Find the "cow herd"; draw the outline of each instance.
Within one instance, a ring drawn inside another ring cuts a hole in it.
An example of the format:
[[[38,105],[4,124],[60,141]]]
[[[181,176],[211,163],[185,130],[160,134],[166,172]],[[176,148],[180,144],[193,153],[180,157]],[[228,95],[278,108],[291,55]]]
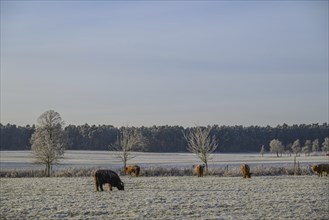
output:
[[[119,189],[117,190],[124,190],[124,184],[121,180],[118,174],[111,170],[101,169],[94,171],[93,176],[96,188],[96,191],[103,191],[103,187],[104,183],[109,185],[109,190],[112,191],[112,187],[115,187]],[[312,171],[315,173],[320,177],[324,176],[329,174],[329,164],[317,164],[319,165],[315,165],[311,166]],[[137,165],[132,165],[134,166],[129,166],[124,168],[124,172],[129,175],[138,177],[140,174],[140,167]],[[240,168],[241,168],[241,171],[243,178],[251,178],[252,173],[250,171],[250,167],[246,164],[242,164]],[[203,177],[205,165],[204,164],[200,164],[195,166],[195,170],[197,177]]]

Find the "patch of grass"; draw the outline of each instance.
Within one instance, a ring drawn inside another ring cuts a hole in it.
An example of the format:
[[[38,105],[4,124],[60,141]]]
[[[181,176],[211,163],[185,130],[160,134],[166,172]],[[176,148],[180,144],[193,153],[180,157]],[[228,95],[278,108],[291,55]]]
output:
[[[24,170],[19,170],[13,169],[15,170],[1,170],[0,173],[0,177],[11,178],[29,177],[41,177],[45,176],[44,170],[32,170],[28,169]]]
[[[194,175],[192,169],[184,168],[172,168],[154,167],[149,167],[151,168],[147,168],[141,171],[141,176],[190,176]]]

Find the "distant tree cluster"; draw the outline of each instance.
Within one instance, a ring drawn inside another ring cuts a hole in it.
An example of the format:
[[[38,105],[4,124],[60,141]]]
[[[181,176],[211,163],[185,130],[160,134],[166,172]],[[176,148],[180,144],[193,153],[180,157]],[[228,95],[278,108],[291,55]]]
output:
[[[0,132],[1,136],[0,141],[0,146],[1,150],[29,150],[31,147],[30,141],[31,137],[35,130],[35,126],[26,125],[25,127],[13,125],[11,124],[4,125],[0,124]]]
[[[217,147],[214,152],[259,152],[264,144],[264,152],[271,151],[270,142],[274,139],[279,140],[284,147],[279,150],[278,154],[285,153],[289,149],[291,153],[297,154],[302,153],[308,154],[311,151],[328,151],[328,145],[322,145],[328,136],[329,132],[329,126],[326,122],[325,124],[295,125],[290,126],[285,124],[274,127],[268,126],[264,127],[256,126],[212,126],[210,136],[216,138]],[[117,142],[117,138],[123,128],[118,128],[111,125],[91,125],[86,124],[82,125],[69,125],[63,128],[71,143],[70,150],[109,150],[109,146],[113,146]],[[153,126],[151,127],[130,127],[143,135],[148,140],[144,144],[144,151],[151,152],[188,152],[188,144],[184,136],[196,127],[185,128],[181,126]],[[9,124],[5,125],[0,124],[1,136],[0,146],[1,150],[31,150],[30,138],[36,129],[35,125],[23,127]],[[300,141],[295,143],[296,139]]]
[[[284,153],[291,156],[292,152],[296,157],[302,153],[306,154],[304,155],[306,156],[310,156],[311,152],[319,152],[320,150],[319,139],[316,139],[312,141],[310,140],[306,140],[303,146],[301,144],[299,139],[295,140],[292,144],[290,143],[286,145],[283,145],[281,141],[278,139],[272,139],[269,144],[271,153],[275,153],[278,157]],[[327,136],[322,144],[321,150],[324,152],[329,152],[329,139]],[[262,155],[264,154],[264,148],[263,145],[259,153]]]

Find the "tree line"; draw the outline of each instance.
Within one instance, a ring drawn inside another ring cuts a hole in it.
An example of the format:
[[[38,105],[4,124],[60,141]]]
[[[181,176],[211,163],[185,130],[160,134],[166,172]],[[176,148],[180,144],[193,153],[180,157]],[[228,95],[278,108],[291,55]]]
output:
[[[233,152],[260,152],[263,145],[265,151],[271,151],[270,142],[274,139],[278,139],[283,146],[293,145],[294,141],[298,139],[302,148],[306,142],[308,143],[317,140],[321,145],[329,135],[329,126],[326,122],[322,124],[311,124],[289,125],[285,124],[274,127],[268,126],[264,127],[258,126],[224,126],[213,125],[211,131],[210,135],[216,138],[218,146],[214,152],[220,152],[224,153]],[[69,150],[109,150],[116,142],[120,133],[120,128],[109,125],[91,125],[86,124],[82,125],[69,125],[63,128],[68,137],[70,144]],[[185,128],[181,126],[167,126],[137,127],[130,127],[130,129],[140,132],[147,141],[144,144],[143,151],[148,152],[187,152],[188,144],[183,134],[196,128],[192,127]],[[0,150],[31,150],[31,138],[36,129],[36,125],[17,126],[13,124],[4,125],[0,124],[1,135]]]
[[[269,144],[271,152],[276,154],[278,158],[280,153],[281,155],[284,153],[290,156],[293,154],[296,156],[300,155],[302,153],[306,154],[304,155],[306,156],[310,156],[311,152],[317,152],[321,151],[325,152],[329,152],[329,137],[326,137],[321,145],[318,138],[313,141],[309,140],[306,140],[304,144],[301,143],[299,139],[295,140],[292,144],[284,145],[282,143],[279,139],[273,139]],[[265,150],[263,145],[260,152],[263,156]]]

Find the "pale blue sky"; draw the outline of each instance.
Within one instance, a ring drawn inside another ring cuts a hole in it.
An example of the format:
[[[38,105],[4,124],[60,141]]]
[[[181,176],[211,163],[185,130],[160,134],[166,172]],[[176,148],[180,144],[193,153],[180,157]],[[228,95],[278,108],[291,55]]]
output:
[[[37,117],[47,110],[52,109],[60,113],[66,124],[109,124],[117,126],[128,125],[132,126],[175,125],[189,126],[214,124],[225,125],[267,125],[313,123],[328,122],[328,1],[184,1],[52,1],[1,1],[1,124],[11,123],[21,125],[36,123]]]

